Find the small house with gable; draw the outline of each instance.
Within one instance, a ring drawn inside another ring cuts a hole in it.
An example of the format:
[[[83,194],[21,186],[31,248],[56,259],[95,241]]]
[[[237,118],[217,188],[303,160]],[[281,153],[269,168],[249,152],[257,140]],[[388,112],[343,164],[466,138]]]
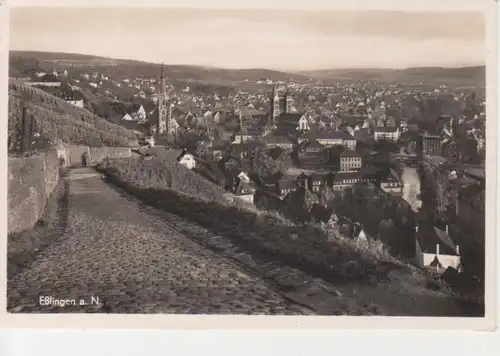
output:
[[[433,226],[416,226],[415,231],[416,239],[415,260],[417,265],[422,268],[430,269],[439,273],[443,272],[449,267],[459,270],[461,269],[461,261],[459,248],[448,235],[448,226],[445,231]]]

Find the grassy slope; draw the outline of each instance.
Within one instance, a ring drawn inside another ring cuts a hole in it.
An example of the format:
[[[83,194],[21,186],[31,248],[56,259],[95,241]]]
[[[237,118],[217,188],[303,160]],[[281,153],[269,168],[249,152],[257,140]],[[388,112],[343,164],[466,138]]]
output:
[[[98,117],[87,110],[78,108],[40,89],[35,88],[22,84],[11,84],[9,87],[9,95],[21,96],[27,104],[29,110],[33,115],[43,136],[53,141],[60,140],[67,143],[80,144],[95,146],[107,145],[108,146],[128,146],[130,141],[136,138],[134,133],[118,125],[110,123],[104,119]]]
[[[186,169],[175,161],[176,154],[158,151],[152,160],[135,159],[113,160],[99,167],[111,181],[144,200],[148,204],[182,217],[226,239],[240,251],[244,251],[266,263],[274,263],[299,269],[311,276],[320,278],[333,284],[343,298],[356,306],[340,313],[372,314],[374,304],[381,315],[442,315],[452,316],[460,313],[451,297],[441,292],[427,289],[428,279],[419,271],[392,258],[379,242],[363,243],[343,238],[338,232],[316,225],[295,225],[276,215],[228,204],[222,196],[223,191],[193,172]],[[200,241],[208,238],[204,235],[197,236]]]

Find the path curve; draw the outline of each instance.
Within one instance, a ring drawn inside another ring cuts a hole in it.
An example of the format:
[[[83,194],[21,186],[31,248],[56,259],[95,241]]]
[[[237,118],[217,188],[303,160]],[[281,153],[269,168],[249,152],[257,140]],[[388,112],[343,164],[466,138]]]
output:
[[[14,276],[8,282],[8,311],[13,312],[64,312],[154,313],[235,314],[284,314],[291,315],[314,314],[311,310],[294,303],[282,295],[279,290],[257,275],[252,275],[232,262],[194,243],[181,233],[168,227],[168,223],[156,215],[145,211],[109,186],[92,169],[74,169],[70,173],[68,210],[69,216],[67,228],[61,240],[40,252],[27,268]],[[63,300],[69,300],[71,304],[64,307],[54,305]]]

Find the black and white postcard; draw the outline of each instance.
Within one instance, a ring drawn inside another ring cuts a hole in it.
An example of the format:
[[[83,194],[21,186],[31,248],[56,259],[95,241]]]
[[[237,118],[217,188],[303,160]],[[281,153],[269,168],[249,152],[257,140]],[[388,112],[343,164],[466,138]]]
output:
[[[263,6],[183,6],[71,5],[16,6],[8,1],[1,6],[8,32],[1,35],[6,59],[2,104],[5,113],[6,179],[5,278],[6,297],[1,309],[9,324],[23,326],[71,324],[124,327],[210,328],[215,327],[275,327],[396,328],[485,330],[493,326],[495,289],[496,101],[495,61],[489,23],[495,1],[468,6],[412,8],[407,6],[373,9],[332,3],[323,7]]]

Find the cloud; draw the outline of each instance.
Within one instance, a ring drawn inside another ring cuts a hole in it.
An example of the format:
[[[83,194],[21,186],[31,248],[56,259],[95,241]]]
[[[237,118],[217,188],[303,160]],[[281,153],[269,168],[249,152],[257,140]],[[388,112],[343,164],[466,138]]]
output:
[[[55,24],[52,28],[46,27],[23,35],[19,28],[12,31],[12,49],[23,49],[86,53],[113,57],[179,64],[204,65],[231,68],[266,68],[292,70],[352,67],[389,67],[398,68],[412,66],[455,66],[484,64],[486,56],[485,40],[452,38],[440,38],[438,34],[420,41],[416,38],[365,33],[356,36],[308,29],[290,22],[274,22],[254,21],[227,17],[178,22],[164,26],[154,25],[155,32],[148,28],[135,26],[133,22],[109,22],[108,27],[96,26],[84,31],[58,31]]]

